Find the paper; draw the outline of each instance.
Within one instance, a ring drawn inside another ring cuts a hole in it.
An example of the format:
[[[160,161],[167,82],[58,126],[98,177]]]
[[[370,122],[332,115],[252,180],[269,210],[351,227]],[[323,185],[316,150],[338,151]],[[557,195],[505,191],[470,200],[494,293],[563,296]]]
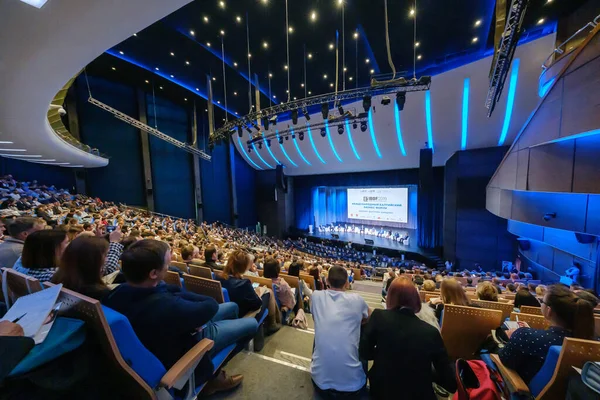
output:
[[[52,310],[55,306],[56,301],[62,288],[62,284],[58,284],[44,290],[25,296],[19,298],[0,321],[13,321],[20,317],[17,323],[24,329],[24,336],[34,338],[46,320]]]

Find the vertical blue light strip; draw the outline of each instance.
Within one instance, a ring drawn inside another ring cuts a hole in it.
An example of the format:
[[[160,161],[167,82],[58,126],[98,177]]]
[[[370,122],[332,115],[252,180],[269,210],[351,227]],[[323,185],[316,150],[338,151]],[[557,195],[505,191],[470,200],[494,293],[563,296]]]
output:
[[[400,149],[401,152],[403,156],[406,156],[406,153],[403,141],[401,128],[400,115],[397,105],[395,106],[394,107],[395,119],[397,136]]]
[[[293,129],[291,129],[292,135],[292,139],[296,148],[298,153],[305,162],[310,166],[311,166],[311,163],[306,159],[301,151],[297,142],[295,136]]]
[[[470,84],[470,78],[465,78],[463,86],[463,93],[462,116],[462,120],[461,143],[461,150],[465,150],[467,145],[468,125],[469,98]]]
[[[361,160],[361,159],[357,152],[353,142],[352,135],[350,128],[348,119],[345,120],[345,125],[347,133],[351,147],[357,160]]]
[[[262,162],[264,164],[270,169],[273,169],[273,167],[264,160],[258,151],[255,145],[255,143],[252,143],[252,146],[254,151],[258,157]],[[266,142],[265,145],[266,147]]]
[[[263,168],[262,168],[254,162],[244,150],[243,146],[239,137],[238,135],[237,137],[238,142],[240,149],[240,151],[250,162],[252,164],[257,168],[261,170],[263,170]]]
[[[431,112],[431,108],[430,91],[426,91],[425,94],[425,101],[426,117],[426,121],[428,141],[429,148],[434,152],[433,138],[432,131]]]
[[[333,153],[338,160],[339,162],[343,162],[336,151],[335,147],[334,147],[330,132],[329,127],[328,121],[326,119],[325,121],[325,125],[326,131],[330,146],[333,152]]]
[[[514,103],[520,63],[520,59],[516,58],[513,62],[509,86],[509,90],[507,98],[507,103],[502,131],[499,140],[498,145],[501,146],[503,145],[507,135],[511,120]]]
[[[276,163],[276,164],[281,165],[281,164],[276,158],[270,149],[270,146],[267,145],[266,147],[269,153],[273,159]],[[265,137],[264,134],[264,130],[262,133],[263,138]]]
[[[284,146],[280,142],[280,146],[283,153],[288,160],[293,166],[298,167],[298,165],[293,162],[290,158],[285,150]],[[277,129],[276,131],[276,136],[279,141],[279,134]]]
[[[372,116],[372,108],[370,108],[369,111],[368,116],[369,128],[372,141],[376,152],[378,157],[382,159],[382,156],[379,149],[375,135],[375,132],[373,127]]]
[[[315,146],[310,127],[310,126],[307,122],[307,131],[309,139],[311,143],[313,149],[319,160],[324,164],[326,164],[326,163],[322,158],[317,150],[316,146]]]

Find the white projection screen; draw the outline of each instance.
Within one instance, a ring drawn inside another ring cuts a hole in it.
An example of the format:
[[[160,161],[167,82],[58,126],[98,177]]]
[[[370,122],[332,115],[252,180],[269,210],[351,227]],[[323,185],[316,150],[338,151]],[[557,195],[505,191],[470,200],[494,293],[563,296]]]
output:
[[[347,189],[348,218],[384,222],[408,223],[408,188],[403,187],[401,188],[373,188]]]

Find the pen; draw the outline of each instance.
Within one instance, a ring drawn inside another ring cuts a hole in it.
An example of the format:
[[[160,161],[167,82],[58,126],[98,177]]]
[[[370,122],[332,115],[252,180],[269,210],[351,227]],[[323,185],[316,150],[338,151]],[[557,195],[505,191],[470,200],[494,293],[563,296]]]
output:
[[[27,313],[24,313],[24,314],[17,318],[12,321],[12,323],[15,323],[22,319]]]

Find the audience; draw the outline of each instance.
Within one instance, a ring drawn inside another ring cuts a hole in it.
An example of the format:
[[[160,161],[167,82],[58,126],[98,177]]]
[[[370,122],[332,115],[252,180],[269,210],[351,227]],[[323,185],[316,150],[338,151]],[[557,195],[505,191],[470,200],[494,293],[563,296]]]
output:
[[[516,330],[506,332],[511,339],[499,353],[500,359],[504,365],[516,371],[525,383],[529,383],[541,368],[545,360],[549,347],[553,345],[562,345],[564,337],[572,337],[582,339],[592,339],[594,334],[594,325],[593,304],[581,298],[562,285],[553,285],[548,287],[541,306],[543,316],[550,322],[550,327],[546,330],[541,330],[530,328],[520,328]]]
[[[218,251],[216,247],[211,245],[210,245],[205,248],[204,253],[205,262],[204,262],[203,266],[210,268],[212,269],[210,270],[223,270],[223,266],[217,263],[218,259]]]
[[[0,268],[12,268],[19,257],[20,257],[23,250],[25,240],[29,234],[44,229],[45,223],[38,218],[22,217],[9,222],[7,227],[8,235],[0,245]]]
[[[452,393],[456,390],[456,382],[449,358],[439,331],[415,316],[422,307],[418,293],[411,281],[405,278],[397,278],[392,283],[388,291],[385,310],[374,310],[365,328],[360,344],[360,357],[374,362],[368,374],[370,385],[370,393],[373,399],[387,399],[394,400],[399,398],[416,399],[436,399],[432,386],[434,373],[439,384]]]
[[[533,294],[531,294],[526,288],[522,288],[517,291],[515,296],[514,305],[515,308],[519,308],[524,305],[527,306],[540,307],[540,303]]]
[[[478,284],[476,288],[476,293],[479,300],[497,302],[498,300],[498,292],[495,286],[491,282],[485,281]]]
[[[293,310],[296,304],[296,295],[292,290],[288,283],[283,279],[279,277],[280,269],[279,261],[273,260],[268,260],[272,262],[265,262],[263,275],[264,277],[272,280],[274,290],[283,311]]]
[[[315,291],[312,296],[311,310],[315,325],[314,349],[311,364],[311,370],[312,380],[316,391],[326,396],[330,394],[337,395],[347,395],[356,394],[366,389],[365,367],[359,358],[359,342],[361,325],[369,318],[370,311],[365,301],[357,294],[345,292],[348,286],[348,275],[345,269],[339,266],[334,266],[329,269],[327,281],[329,289],[322,291]]]
[[[430,300],[430,306],[435,309],[436,317],[440,322],[445,303],[448,304],[463,306],[469,306],[471,305],[461,284],[455,278],[451,278],[442,281],[440,293],[440,298],[434,298]]]
[[[302,287],[302,291],[303,295],[310,299],[312,295],[312,291],[302,278],[300,280],[300,271],[304,271],[304,266],[302,261],[296,261],[289,266],[288,273],[289,276],[294,276],[299,278],[299,283]]]
[[[64,250],[68,244],[67,233],[63,230],[56,229],[54,230],[42,230],[33,232],[27,236],[24,245],[22,255],[15,263],[14,270],[37,279],[41,282],[50,281],[56,271],[58,262]]]
[[[428,279],[423,282],[422,288],[424,291],[428,291],[432,292],[436,290],[436,285],[434,281],[429,279]]]

